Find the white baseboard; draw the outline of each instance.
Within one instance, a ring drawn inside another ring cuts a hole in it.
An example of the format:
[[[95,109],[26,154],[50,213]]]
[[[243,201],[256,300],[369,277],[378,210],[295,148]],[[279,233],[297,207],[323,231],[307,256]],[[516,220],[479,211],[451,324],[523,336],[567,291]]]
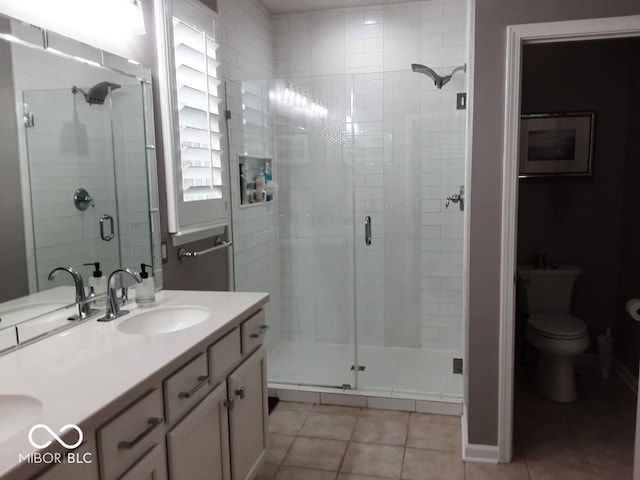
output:
[[[472,444],[468,443],[468,426],[467,421],[466,406],[463,406],[462,419],[462,456],[464,462],[497,464],[499,460],[499,451],[497,445]]]
[[[612,362],[612,366],[613,370],[618,374],[626,385],[637,395],[638,393],[638,379],[617,357],[613,356]]]

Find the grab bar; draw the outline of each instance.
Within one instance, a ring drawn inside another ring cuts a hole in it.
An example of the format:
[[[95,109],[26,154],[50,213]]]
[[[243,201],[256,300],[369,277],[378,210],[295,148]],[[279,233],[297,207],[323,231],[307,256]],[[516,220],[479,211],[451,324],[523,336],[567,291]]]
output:
[[[204,250],[193,252],[188,251],[181,247],[178,251],[178,258],[181,262],[185,258],[196,258],[213,252],[231,246],[233,242],[231,241],[223,241],[219,238],[216,243],[216,246]]]

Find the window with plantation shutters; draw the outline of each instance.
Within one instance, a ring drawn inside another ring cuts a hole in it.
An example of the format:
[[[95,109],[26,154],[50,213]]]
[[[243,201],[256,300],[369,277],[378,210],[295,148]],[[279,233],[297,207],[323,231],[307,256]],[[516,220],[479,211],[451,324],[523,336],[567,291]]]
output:
[[[168,225],[175,245],[222,233],[227,222],[225,196],[226,186],[222,154],[221,82],[218,78],[217,44],[215,40],[214,13],[199,2],[187,0],[172,1],[156,0],[164,5],[164,23],[166,39],[166,87],[169,124],[164,130],[165,163],[170,167],[167,172],[168,214]],[[172,153],[172,159],[166,156],[167,151]],[[163,111],[163,126],[167,123]]]

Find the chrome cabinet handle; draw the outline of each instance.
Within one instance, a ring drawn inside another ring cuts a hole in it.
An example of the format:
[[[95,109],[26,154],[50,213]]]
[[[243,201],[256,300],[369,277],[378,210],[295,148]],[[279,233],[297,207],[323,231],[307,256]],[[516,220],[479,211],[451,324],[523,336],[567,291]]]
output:
[[[105,214],[100,219],[100,233],[102,240],[106,241],[110,241],[115,237],[114,230],[114,220],[111,215]],[[110,226],[110,234],[105,234],[105,229],[104,225],[107,220],[109,220]]]
[[[268,325],[260,325],[259,327],[259,331],[256,333],[252,333],[250,334],[250,338],[258,338],[261,336],[265,335],[266,333],[270,328],[270,326]]]
[[[147,422],[149,426],[132,441],[120,441],[118,444],[118,449],[131,449],[145,437],[151,433],[155,428],[163,422],[163,418],[159,417],[150,417]]]
[[[207,383],[209,379],[209,375],[203,375],[198,377],[198,379],[199,383],[194,386],[190,391],[186,392],[180,392],[178,396],[180,398],[190,398],[201,388]]]
[[[239,389],[235,390],[235,394],[241,398],[239,399],[244,399],[246,394],[246,390],[244,386]]]
[[[372,241],[372,224],[371,217],[366,215],[364,224],[365,226],[365,243],[367,246],[371,245]]]

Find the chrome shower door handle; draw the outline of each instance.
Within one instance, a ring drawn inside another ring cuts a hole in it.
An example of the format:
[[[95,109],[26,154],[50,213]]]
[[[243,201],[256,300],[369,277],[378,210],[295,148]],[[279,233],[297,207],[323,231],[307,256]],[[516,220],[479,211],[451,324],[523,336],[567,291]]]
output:
[[[364,224],[365,226],[365,243],[367,246],[371,245],[372,241],[372,226],[371,217],[366,215]]]
[[[111,215],[105,214],[100,219],[100,233],[102,240],[106,241],[110,241],[115,237],[114,230],[114,220]],[[105,229],[104,225],[107,220],[109,221],[110,233],[105,235]]]

